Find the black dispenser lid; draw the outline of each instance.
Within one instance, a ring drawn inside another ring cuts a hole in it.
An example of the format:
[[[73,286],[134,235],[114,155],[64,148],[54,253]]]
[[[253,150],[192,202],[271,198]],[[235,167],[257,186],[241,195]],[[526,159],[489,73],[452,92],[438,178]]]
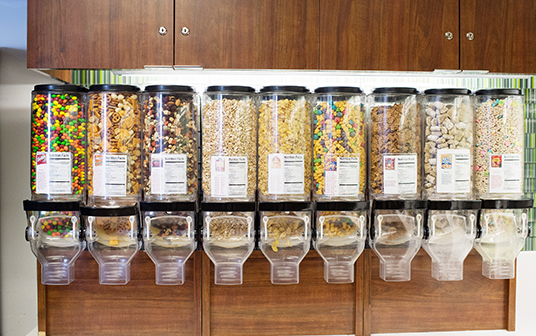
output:
[[[79,202],[57,202],[39,201],[23,200],[23,207],[25,211],[79,211],[80,207]]]
[[[80,207],[81,214],[84,216],[107,217],[113,217],[126,216],[137,215],[137,206],[130,206],[128,207],[106,208],[84,207]]]
[[[423,200],[375,200],[373,204],[373,210],[402,210],[423,209],[427,209],[427,201]]]
[[[316,211],[365,211],[370,209],[370,201],[359,201],[355,202],[316,202]]]
[[[253,212],[256,210],[256,206],[255,202],[240,202],[218,203],[214,203],[202,202],[200,206],[201,211],[222,212]]]
[[[196,202],[140,202],[140,210],[143,211],[167,211],[165,212],[172,211],[196,211]]]
[[[313,203],[311,202],[268,202],[264,203],[259,203],[259,211],[276,211],[280,212],[291,211],[309,211],[313,210]]]
[[[428,203],[428,209],[431,210],[480,210],[482,202],[479,200],[452,200],[454,201],[446,200],[440,200],[436,201],[430,200]]]
[[[502,200],[482,200],[482,209],[514,209],[533,208],[533,199],[507,200]]]

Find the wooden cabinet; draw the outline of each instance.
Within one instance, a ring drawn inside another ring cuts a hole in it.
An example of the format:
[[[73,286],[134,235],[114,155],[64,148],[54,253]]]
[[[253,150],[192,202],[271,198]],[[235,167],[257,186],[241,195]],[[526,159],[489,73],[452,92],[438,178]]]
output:
[[[72,69],[83,68],[87,69],[96,68],[142,68],[146,65],[173,65],[173,16],[174,0],[36,0],[28,0],[28,55],[27,64],[29,68],[68,68]],[[160,27],[166,27],[168,31],[164,36],[159,33]]]
[[[464,279],[460,281],[437,281],[431,277],[431,260],[422,249],[412,262],[411,282],[385,282],[379,278],[379,260],[371,249],[366,249],[355,264],[355,283],[329,284],[323,278],[324,262],[317,252],[311,250],[300,264],[299,285],[273,285],[270,281],[270,263],[260,251],[254,251],[244,265],[243,284],[236,286],[214,285],[214,265],[203,251],[195,251],[186,264],[184,285],[178,286],[159,286],[155,284],[155,265],[145,253],[140,252],[134,257],[131,267],[131,280],[126,286],[100,286],[98,280],[98,265],[86,250],[76,262],[76,278],[69,286],[47,286],[38,284],[38,331],[51,335],[159,335],[220,336],[330,335],[353,334],[360,336],[368,336],[377,333],[426,332],[434,331],[515,329],[515,280],[490,280],[482,276],[482,257],[473,250],[464,262]]]
[[[321,0],[320,21],[320,69],[355,70],[423,71],[431,71],[435,69],[459,69],[459,23],[458,0],[401,0],[397,1],[381,0]],[[444,34],[448,32],[452,33],[452,39],[448,40]]]
[[[28,0],[28,67],[44,69],[138,69],[147,66],[177,66],[217,69],[270,69],[432,71],[436,69],[487,70],[491,72],[536,73],[536,1],[528,0],[282,0]],[[167,33],[159,34],[160,27],[166,27]],[[473,38],[466,37],[469,32]]]
[[[175,64],[182,66],[200,66],[204,68],[252,69],[318,69],[319,28],[319,0],[176,0],[175,20]],[[183,29],[189,32],[183,34]]]
[[[468,70],[488,70],[492,72],[519,73],[536,73],[536,1],[532,0],[461,0],[461,27],[460,31],[461,37],[461,69]]]

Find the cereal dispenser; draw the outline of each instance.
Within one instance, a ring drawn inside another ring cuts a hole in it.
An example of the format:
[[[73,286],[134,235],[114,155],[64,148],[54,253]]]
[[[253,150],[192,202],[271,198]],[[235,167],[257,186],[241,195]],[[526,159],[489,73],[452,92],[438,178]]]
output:
[[[533,200],[482,200],[482,209],[480,214],[479,225],[481,232],[474,241],[474,247],[483,258],[482,274],[491,279],[510,279],[515,277],[515,259],[524,246],[524,241],[528,234],[528,211],[533,205]]]
[[[287,201],[310,201],[311,173],[311,109],[309,92],[305,87],[297,86],[267,86],[260,90],[261,100],[258,115],[259,128],[258,135],[258,175],[259,201],[264,202]]]
[[[467,89],[456,89],[430,89],[425,91],[423,106],[425,123],[424,128],[424,153],[423,166],[424,170],[423,185],[423,196],[427,199],[472,199],[473,187],[473,109],[471,91]]]
[[[155,203],[157,202],[141,202],[140,207],[143,224],[143,239],[145,251],[156,265],[156,283],[159,285],[180,285],[184,283],[185,275],[185,263],[197,247],[195,223],[196,225],[196,202]]]
[[[364,250],[367,234],[367,220],[369,213],[369,201],[362,201],[360,202],[320,202],[316,203],[316,238],[313,243],[315,248],[324,260],[324,279],[329,283],[350,283],[354,282],[354,266],[355,262]]]
[[[143,96],[143,175],[144,200],[150,202],[195,201],[197,197],[197,185],[198,181],[197,170],[198,151],[197,114],[197,97],[192,87],[175,85],[151,85],[146,87]]]
[[[238,285],[242,284],[243,278],[243,265],[252,252],[255,246],[255,210],[256,204],[253,202],[237,202],[233,203],[201,203],[203,226],[203,247],[205,252],[214,264],[215,270],[215,284],[220,285]]]
[[[475,192],[480,199],[517,199],[523,197],[524,165],[524,102],[520,89],[488,89],[476,91],[475,98]]]
[[[74,280],[75,274],[74,263],[85,247],[85,242],[81,238],[81,231],[79,205],[78,202],[52,202],[32,201],[26,200],[24,203],[24,209],[27,214],[28,224],[26,232],[26,238],[30,243],[31,249],[41,264],[41,280],[44,285],[68,285]]]
[[[372,199],[403,199],[408,200],[421,198],[421,120],[419,99],[415,88],[377,88],[367,97],[367,116],[369,120],[369,157],[370,195]]]
[[[318,201],[356,201],[365,199],[366,177],[366,151],[365,112],[364,106],[365,96],[359,88],[353,87],[322,87],[316,89],[316,104],[313,110],[313,191],[314,199]]]
[[[32,93],[31,136],[31,180],[32,200],[51,201],[83,201],[85,192],[86,156],[86,116],[85,105],[87,89],[73,85],[54,85],[36,85]]]
[[[385,281],[407,281],[411,280],[411,262],[421,247],[421,240],[423,236],[423,221],[426,208],[426,201],[375,201],[374,204],[371,222],[369,240],[369,244],[380,260],[380,277]]]
[[[440,281],[458,281],[463,279],[463,263],[473,246],[474,239],[476,234],[476,225],[481,201],[429,201],[428,207],[427,222],[425,226],[424,237],[422,243],[423,247],[432,259],[432,277]]]
[[[140,200],[141,192],[141,118],[138,103],[139,88],[131,85],[106,85],[94,85],[90,87],[89,98],[87,134],[88,140],[88,205],[93,206],[99,206],[112,207],[133,205]]]
[[[127,284],[130,280],[130,264],[132,259],[139,249],[141,244],[138,240],[138,214],[136,205],[131,207],[113,208],[103,208],[81,207],[80,211],[85,220],[86,228],[86,239],[88,246],[90,252],[99,265],[99,283],[105,285],[122,285]]]
[[[202,108],[202,173],[203,201],[208,202],[255,202],[257,168],[257,126],[255,102],[255,91],[252,87],[238,86],[209,86],[203,96]]]
[[[312,202],[286,202],[284,203],[259,203],[260,221],[260,239],[259,244],[261,250],[271,264],[271,282],[274,284],[297,284],[299,281],[299,264],[311,248],[311,228]]]

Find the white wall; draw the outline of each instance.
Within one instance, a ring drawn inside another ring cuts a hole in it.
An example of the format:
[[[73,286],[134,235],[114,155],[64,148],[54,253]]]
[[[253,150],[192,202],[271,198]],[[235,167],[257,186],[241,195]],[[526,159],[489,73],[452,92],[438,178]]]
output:
[[[25,214],[22,208],[22,201],[30,197],[29,177],[30,115],[31,92],[35,84],[57,82],[34,71],[26,70],[26,51],[4,48],[0,48],[0,283],[1,335],[8,336],[27,335],[37,324],[37,301],[36,260],[24,238],[26,222]]]

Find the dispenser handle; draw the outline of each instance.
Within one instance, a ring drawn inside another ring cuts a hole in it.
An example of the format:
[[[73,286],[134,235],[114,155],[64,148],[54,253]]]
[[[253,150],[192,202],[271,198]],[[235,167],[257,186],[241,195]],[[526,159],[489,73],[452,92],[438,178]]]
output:
[[[382,235],[381,228],[383,217],[382,215],[378,215],[376,218],[378,223],[378,232],[377,237],[380,237]]]
[[[416,216],[417,224],[417,237],[422,238],[421,231],[422,233],[422,227],[421,229],[422,223],[421,225],[422,216],[421,214],[417,214]]]
[[[476,223],[475,225],[476,217],[474,214],[472,214],[469,216],[470,226],[470,237],[474,238],[475,236],[475,229]]]
[[[144,234],[146,238],[146,239],[150,239],[150,231],[151,233],[150,226],[151,218],[148,216],[147,215],[144,219],[145,221]]]
[[[432,224],[433,225],[429,226],[430,237],[436,236],[435,235],[435,224],[437,220],[437,216],[435,215],[433,215],[431,216]]]
[[[359,218],[359,221],[361,225],[360,232],[360,238],[362,239],[366,238],[365,233],[365,223],[366,221],[365,216],[361,215]]]

